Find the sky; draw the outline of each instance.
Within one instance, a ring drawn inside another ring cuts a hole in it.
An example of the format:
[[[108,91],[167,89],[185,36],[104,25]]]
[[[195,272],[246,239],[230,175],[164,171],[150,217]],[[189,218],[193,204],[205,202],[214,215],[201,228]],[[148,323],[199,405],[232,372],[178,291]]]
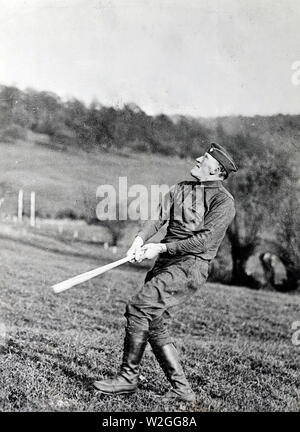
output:
[[[106,106],[122,107],[126,103],[134,102],[150,115],[162,113],[171,115],[180,114],[205,117],[240,114],[245,115],[284,113],[300,113],[300,87],[292,83],[292,64],[300,60],[300,0],[0,0],[0,84],[14,85],[22,89],[31,88],[55,92],[65,99],[75,97],[87,103],[96,100]]]

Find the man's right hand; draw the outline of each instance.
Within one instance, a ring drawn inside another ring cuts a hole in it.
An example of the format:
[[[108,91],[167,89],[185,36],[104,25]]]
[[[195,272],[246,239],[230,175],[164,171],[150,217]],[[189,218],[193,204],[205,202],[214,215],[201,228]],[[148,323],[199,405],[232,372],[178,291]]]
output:
[[[132,245],[127,252],[127,257],[131,257],[133,258],[129,261],[132,263],[136,261],[139,262],[141,261],[141,258],[143,254],[143,252],[141,249],[144,243],[143,239],[139,236],[136,236],[135,240],[133,241]]]

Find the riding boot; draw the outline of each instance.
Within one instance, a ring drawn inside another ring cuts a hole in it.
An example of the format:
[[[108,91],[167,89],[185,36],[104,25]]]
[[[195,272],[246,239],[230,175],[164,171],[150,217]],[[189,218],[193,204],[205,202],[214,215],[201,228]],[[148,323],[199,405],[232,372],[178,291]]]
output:
[[[156,357],[168,380],[172,384],[172,389],[167,393],[163,396],[164,402],[175,400],[193,402],[196,400],[195,394],[191,388],[186,378],[179,360],[178,352],[173,344],[169,343],[162,346],[156,344],[154,340],[149,340],[153,351]]]
[[[129,333],[127,330],[124,341],[124,347],[123,358],[119,374],[115,378],[96,381],[93,383],[94,387],[102,393],[114,395],[133,393],[136,391],[138,382],[139,366],[146,347],[148,336],[148,332],[134,333]]]

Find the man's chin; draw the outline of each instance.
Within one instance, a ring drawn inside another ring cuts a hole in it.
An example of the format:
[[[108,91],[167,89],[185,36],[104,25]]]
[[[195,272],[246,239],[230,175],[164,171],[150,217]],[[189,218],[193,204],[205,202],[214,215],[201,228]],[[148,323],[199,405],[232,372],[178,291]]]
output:
[[[190,172],[190,175],[195,178],[195,179],[200,180],[199,174],[195,173],[193,168]]]

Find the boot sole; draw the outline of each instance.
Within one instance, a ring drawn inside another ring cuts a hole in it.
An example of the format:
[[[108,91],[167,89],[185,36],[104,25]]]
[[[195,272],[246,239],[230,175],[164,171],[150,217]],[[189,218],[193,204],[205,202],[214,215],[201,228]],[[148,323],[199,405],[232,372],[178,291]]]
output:
[[[107,392],[99,389],[95,387],[95,388],[98,392],[102,394],[114,396],[114,395],[131,394],[135,393],[137,391],[135,390],[122,391],[116,392]]]
[[[114,392],[111,392],[100,389],[95,385],[93,384],[94,389],[103,394],[110,395],[116,395],[127,394],[131,394],[136,392],[136,389],[132,390],[122,390]]]

